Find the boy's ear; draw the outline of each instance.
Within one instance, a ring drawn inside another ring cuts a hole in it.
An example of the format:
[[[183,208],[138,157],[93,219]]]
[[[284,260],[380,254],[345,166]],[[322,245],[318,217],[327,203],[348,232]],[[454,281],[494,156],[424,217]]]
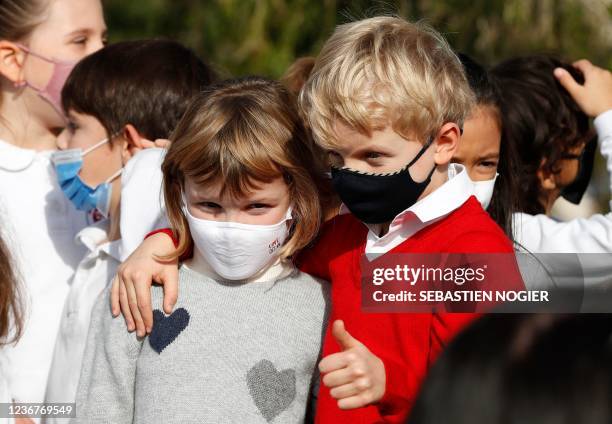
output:
[[[25,60],[25,52],[14,43],[6,40],[0,40],[0,74],[10,81],[16,86],[22,82],[23,78],[23,64]]]
[[[456,123],[448,122],[443,125],[438,132],[435,139],[436,147],[434,155],[434,158],[436,165],[445,165],[451,162],[452,157],[457,149],[459,140],[461,135],[461,131],[459,127]]]
[[[155,147],[155,143],[143,137],[138,131],[132,124],[128,124],[124,127],[122,135],[126,143],[122,152],[123,160],[124,165],[129,159],[140,151],[147,148]]]

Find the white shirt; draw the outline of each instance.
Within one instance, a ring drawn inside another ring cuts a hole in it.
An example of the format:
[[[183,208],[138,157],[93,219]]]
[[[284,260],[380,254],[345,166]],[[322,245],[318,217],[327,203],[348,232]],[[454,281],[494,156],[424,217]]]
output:
[[[108,221],[83,229],[77,236],[78,242],[84,246],[88,252],[78,266],[63,308],[62,317],[53,355],[53,360],[49,376],[45,398],[45,402],[75,402],[76,394],[83,356],[87,338],[92,311],[98,297],[108,286],[120,263],[119,249],[121,241],[107,242]],[[54,422],[48,419],[44,422]]]
[[[26,316],[24,333],[16,346],[8,346],[0,349],[0,380],[4,382],[12,398],[19,402],[42,402],[62,308],[69,289],[68,283],[84,253],[83,249],[74,243],[75,234],[86,226],[86,215],[76,210],[65,196],[57,184],[55,171],[50,160],[51,152],[39,152],[19,148],[0,140],[0,229],[16,265],[17,270],[22,281]]]
[[[365,252],[370,260],[388,252],[405,241],[424,228],[443,218],[464,204],[474,192],[474,185],[463,165],[453,163],[448,165],[448,180],[434,191],[397,215],[390,224],[388,232],[381,237],[377,236],[380,232],[380,225],[367,225],[368,232]],[[340,214],[349,213],[348,208],[343,204],[340,209]]]
[[[533,253],[581,253],[580,260],[587,280],[612,283],[612,262],[600,256],[583,254],[603,253],[612,254],[612,211],[605,214],[595,214],[588,218],[580,218],[562,222],[556,220],[543,214],[533,215],[518,213],[513,216],[513,227],[516,241],[523,247]],[[600,115],[593,121],[600,143],[600,152],[605,159],[612,189],[612,109]]]

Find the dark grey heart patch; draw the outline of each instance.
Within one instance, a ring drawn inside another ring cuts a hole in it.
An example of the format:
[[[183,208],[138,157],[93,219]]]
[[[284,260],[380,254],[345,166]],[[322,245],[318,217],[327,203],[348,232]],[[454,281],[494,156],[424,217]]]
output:
[[[247,374],[247,382],[250,394],[253,399],[255,404],[260,412],[269,423],[281,413],[288,408],[295,398],[296,394],[296,379],[295,370],[291,369],[287,369],[279,372],[276,368],[273,363],[268,360],[261,360],[250,369]]]

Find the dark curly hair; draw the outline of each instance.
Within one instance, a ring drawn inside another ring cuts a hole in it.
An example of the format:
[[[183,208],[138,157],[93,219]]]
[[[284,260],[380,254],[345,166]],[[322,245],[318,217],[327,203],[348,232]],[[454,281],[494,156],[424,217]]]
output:
[[[567,92],[558,82],[552,73],[557,66],[566,69],[579,84],[585,82],[582,73],[569,64],[554,57],[543,55],[536,55],[510,59],[499,64],[491,70],[491,74],[501,91],[500,106],[502,121],[502,145],[511,144],[515,148],[518,161],[514,164],[518,195],[518,210],[532,215],[545,213],[545,208],[541,202],[542,192],[537,173],[542,166],[545,172],[556,173],[561,171],[559,162],[568,151],[584,142],[589,132],[589,119]]]

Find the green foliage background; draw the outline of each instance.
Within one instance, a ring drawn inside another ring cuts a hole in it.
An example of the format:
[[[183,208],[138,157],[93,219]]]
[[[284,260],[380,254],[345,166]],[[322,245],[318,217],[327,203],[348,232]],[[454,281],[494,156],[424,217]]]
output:
[[[396,14],[411,20],[425,20],[445,35],[455,49],[469,54],[488,65],[513,56],[531,53],[552,53],[571,61],[586,57],[598,65],[612,69],[612,0],[413,0],[377,1],[353,0],[104,0],[111,41],[142,38],[163,37],[175,39],[194,49],[204,58],[228,76],[255,74],[278,78],[297,57],[315,55],[336,25],[353,20],[383,14]],[[609,200],[608,177],[602,159],[598,158],[592,188],[604,210]]]
[[[612,2],[607,0],[413,0],[379,1],[311,0],[105,0],[105,7],[112,41],[159,36],[169,37],[183,42],[231,75],[260,74],[278,78],[296,57],[315,54],[337,24],[382,13],[399,15],[412,20],[424,19],[445,34],[455,48],[468,53],[486,63],[493,63],[509,56],[534,52],[552,52],[571,60],[586,57],[602,66],[612,67]]]

